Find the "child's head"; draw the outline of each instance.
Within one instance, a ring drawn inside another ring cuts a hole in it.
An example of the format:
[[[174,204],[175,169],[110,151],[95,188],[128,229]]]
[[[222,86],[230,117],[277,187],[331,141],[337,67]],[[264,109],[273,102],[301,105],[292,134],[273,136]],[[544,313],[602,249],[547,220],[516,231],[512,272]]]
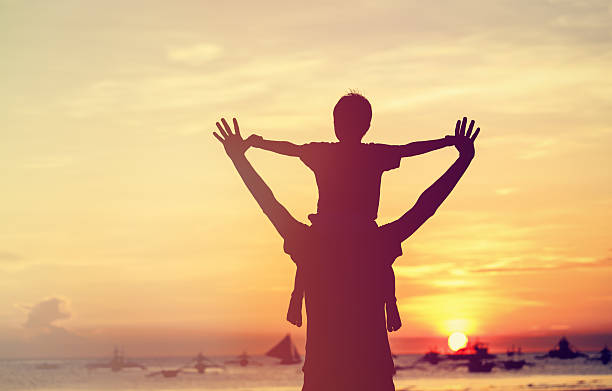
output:
[[[372,116],[372,111],[371,106],[368,100],[360,94],[355,92],[352,92],[340,98],[333,111],[335,133],[339,141],[360,142],[363,137],[369,128]]]

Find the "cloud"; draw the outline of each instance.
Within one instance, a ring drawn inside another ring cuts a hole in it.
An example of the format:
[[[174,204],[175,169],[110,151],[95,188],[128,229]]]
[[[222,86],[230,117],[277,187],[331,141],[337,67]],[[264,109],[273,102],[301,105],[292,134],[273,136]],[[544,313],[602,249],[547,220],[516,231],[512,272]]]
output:
[[[431,284],[436,287],[447,288],[451,289],[462,288],[474,286],[478,284],[474,281],[463,279],[442,279],[440,280],[435,280],[431,281]]]
[[[205,73],[171,69],[158,70],[152,73],[144,73],[137,68],[126,69],[122,75],[98,80],[84,86],[75,94],[59,101],[60,108],[75,117],[80,118],[98,115],[108,116],[111,112],[113,116],[152,111],[157,112],[207,108],[226,107],[228,102],[249,102],[249,107],[257,107],[266,114],[264,109],[270,110],[271,104],[269,94],[279,85],[300,84],[300,74],[309,74],[320,67],[321,60],[311,53],[299,53],[289,56],[273,56],[248,58],[237,62],[225,62]],[[293,104],[281,101],[293,109]]]
[[[68,303],[65,299],[53,297],[51,298],[45,299],[30,307],[23,307],[28,309],[27,319],[23,326],[26,328],[57,328],[52,324],[59,320],[71,318],[71,313],[69,309]]]
[[[532,299],[527,299],[516,296],[510,296],[505,292],[486,290],[472,290],[437,294],[413,295],[398,298],[398,303],[401,313],[409,314],[412,322],[427,324],[444,334],[455,330],[449,329],[457,326],[457,323],[465,323],[466,327],[465,332],[472,333],[479,329],[480,325],[489,323],[497,316],[504,316],[519,309],[530,308],[538,308],[546,306],[545,302]]]
[[[558,325],[551,325],[549,328],[549,330],[558,331],[566,330],[570,329],[570,326],[568,325],[560,324]]]
[[[426,278],[432,275],[439,275],[444,272],[446,272],[454,267],[456,265],[454,263],[447,262],[443,263],[433,264],[423,264],[415,266],[405,266],[395,265],[394,270],[397,277],[409,279],[417,279]]]
[[[470,271],[476,273],[513,273],[534,272],[558,270],[563,270],[581,268],[599,268],[612,267],[612,258],[606,258],[598,260],[582,259],[569,260],[565,261],[557,259],[552,259],[548,262],[543,262],[543,260],[537,260],[529,262],[529,266],[523,266],[524,260],[519,264],[506,266],[497,264],[494,264],[480,268],[471,269]]]
[[[500,188],[495,190],[495,193],[500,196],[504,196],[509,195],[515,193],[518,189],[513,187],[510,187],[506,188]]]
[[[526,151],[519,154],[519,158],[527,160],[534,159],[546,156],[557,149],[557,140],[552,139],[548,138],[537,141],[526,150]]]
[[[218,58],[223,50],[220,47],[213,44],[203,43],[191,46],[167,49],[167,55],[168,59],[174,62],[187,64],[188,65],[201,65],[205,63]]]
[[[61,156],[48,156],[31,158],[30,160],[25,163],[25,167],[30,168],[38,169],[53,168],[59,168],[67,166],[71,164],[73,160],[71,156]]]
[[[10,252],[4,252],[0,251],[0,262],[5,261],[19,261],[25,259],[19,254],[18,254]]]

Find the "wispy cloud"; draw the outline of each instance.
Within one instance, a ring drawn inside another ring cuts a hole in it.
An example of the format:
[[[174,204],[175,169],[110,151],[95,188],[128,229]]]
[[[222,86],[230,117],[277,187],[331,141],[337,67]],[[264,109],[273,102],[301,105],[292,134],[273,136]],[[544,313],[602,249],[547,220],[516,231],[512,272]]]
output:
[[[220,58],[223,49],[217,45],[209,43],[200,43],[192,46],[168,48],[167,51],[167,56],[169,60],[179,63],[183,63],[189,65],[201,65],[215,59]]]
[[[7,262],[14,262],[23,260],[25,258],[20,254],[19,254],[12,252],[0,251],[0,262],[6,261]]]
[[[70,156],[65,156],[57,155],[55,156],[46,156],[34,157],[25,162],[24,166],[28,168],[38,169],[55,168],[59,168],[64,167],[69,165],[73,162],[73,158]]]
[[[111,115],[115,116],[119,113],[143,113],[162,110],[167,111],[216,107],[221,107],[232,101],[250,101],[258,105],[267,103],[255,97],[271,92],[272,84],[270,77],[274,76],[274,83],[293,81],[297,75],[305,71],[313,71],[322,61],[313,57],[297,54],[290,56],[279,56],[241,60],[235,63],[227,62],[207,72],[194,72],[171,69],[160,69],[143,75],[137,68],[128,71],[128,77],[103,79],[82,88],[78,93],[63,100],[60,104],[70,113],[79,118],[103,115]]]
[[[446,293],[423,295],[413,295],[398,298],[398,305],[402,314],[410,314],[410,321],[429,325],[440,333],[445,334],[456,330],[450,329],[458,323],[463,324],[464,329],[459,330],[470,333],[481,333],[484,325],[493,321],[495,317],[502,317],[519,309],[543,307],[547,304],[543,301],[528,299],[495,290],[455,290]]]
[[[612,258],[605,258],[597,260],[590,258],[567,259],[559,257],[541,258],[534,257],[530,259],[521,259],[515,262],[500,264],[493,264],[479,268],[469,270],[475,273],[515,273],[538,272],[557,270],[577,269],[582,268],[588,269],[597,268],[608,268],[612,267]]]
[[[507,187],[505,188],[500,188],[495,190],[496,195],[505,196],[518,192],[518,189],[514,187]]]

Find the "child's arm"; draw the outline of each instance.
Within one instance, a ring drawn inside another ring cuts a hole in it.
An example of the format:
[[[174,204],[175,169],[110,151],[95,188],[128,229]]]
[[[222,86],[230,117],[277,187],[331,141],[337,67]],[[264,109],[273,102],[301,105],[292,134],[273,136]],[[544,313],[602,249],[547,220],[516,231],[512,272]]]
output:
[[[418,155],[430,152],[435,150],[454,145],[454,136],[446,136],[445,138],[425,141],[414,142],[404,145],[397,146],[398,151],[402,157],[406,157]]]
[[[252,135],[247,139],[249,143],[253,147],[258,148],[284,155],[291,156],[299,156],[300,150],[300,146],[297,145],[290,142],[284,141],[265,140],[260,136],[256,135]]]

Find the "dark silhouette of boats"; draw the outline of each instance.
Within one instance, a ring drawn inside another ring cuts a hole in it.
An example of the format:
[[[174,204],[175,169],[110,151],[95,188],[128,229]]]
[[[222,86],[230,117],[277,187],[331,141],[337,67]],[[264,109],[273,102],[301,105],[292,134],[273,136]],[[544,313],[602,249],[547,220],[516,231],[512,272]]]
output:
[[[580,357],[589,357],[585,354],[580,352],[576,349],[572,349],[569,342],[566,337],[562,337],[554,349],[549,350],[549,352],[544,355],[534,357],[537,359],[553,358],[566,359],[574,359]]]
[[[522,369],[526,362],[525,360],[505,360],[507,361],[502,361],[503,365],[506,370],[518,370]]]
[[[395,369],[394,376],[398,371],[403,370],[418,370],[427,371],[427,369],[423,367],[418,365],[418,359],[417,362],[416,362],[412,364],[403,366],[401,365],[397,365],[397,363],[394,367],[394,371]]]
[[[226,361],[225,364],[236,364],[244,367],[250,365],[254,365],[261,366],[262,364],[251,359],[251,357],[245,352],[241,353],[243,354],[237,355],[235,359]]]
[[[118,348],[114,348],[113,355],[112,359],[108,362],[104,363],[91,363],[86,365],[86,369],[91,369],[108,368],[115,372],[120,371],[127,368],[138,368],[144,370],[147,368],[143,365],[130,361],[126,361],[123,352],[120,352]]]
[[[495,363],[493,362],[483,361],[482,359],[474,357],[470,359],[467,365],[468,367],[468,371],[471,372],[491,372],[494,367],[495,367]]]
[[[302,359],[294,343],[293,343],[289,334],[287,334],[281,341],[267,352],[265,356],[273,357],[281,359],[280,364],[285,365],[289,365],[299,363],[303,360]]]
[[[162,370],[154,372],[147,374],[147,377],[151,377],[156,376],[161,374],[162,376],[167,378],[176,377],[183,370],[179,368],[180,369],[168,370]]]
[[[508,357],[512,357],[515,355],[522,355],[522,351],[520,346],[519,345],[518,350],[513,343],[512,346],[512,347],[508,349],[507,348],[506,354]]]
[[[395,364],[395,371],[403,370],[412,369],[427,370],[418,364],[426,362],[432,365],[436,365],[440,362],[446,359],[445,357],[440,354],[437,350],[431,349],[421,357],[415,360],[412,364],[404,366]]]
[[[611,358],[612,358],[610,349],[608,349],[607,344],[599,353],[598,357],[589,358],[590,361],[601,361],[603,365],[607,365],[611,360]]]
[[[455,364],[455,369],[461,366],[467,366],[469,372],[480,372],[478,373],[487,372],[491,372],[495,366],[495,362],[491,361],[486,361],[480,358],[476,357],[471,357],[467,363],[463,363]]]
[[[433,365],[437,365],[440,362],[446,359],[446,358],[441,355],[438,351],[432,349],[432,350],[428,351],[427,353],[417,360],[417,362],[427,362]]]
[[[510,358],[512,359],[499,361],[497,364],[499,366],[503,366],[504,369],[509,370],[518,370],[522,369],[525,365],[530,366],[536,365],[532,363],[528,363],[525,359],[519,359],[521,360]],[[514,343],[511,348],[507,350],[506,355],[509,357],[513,357],[516,355],[522,356],[522,351],[520,346],[516,350]]]
[[[488,345],[484,343],[480,342],[476,342],[473,346],[469,344],[465,347],[451,354],[447,354],[445,358],[452,360],[470,360],[474,359],[478,360],[493,359],[497,357],[496,355],[488,352]]]
[[[197,356],[191,361],[194,362],[193,368],[197,370],[198,373],[203,373],[209,368],[218,368],[222,369],[225,368],[221,365],[217,364],[205,356],[200,352],[199,352]],[[190,365],[182,368],[192,367],[190,363]]]
[[[529,363],[523,359],[520,360],[508,360],[502,361],[500,362],[506,370],[518,370],[522,369],[525,365],[531,366],[535,364]]]
[[[61,366],[57,364],[55,364],[43,363],[36,366],[36,369],[41,369],[46,370],[57,369]]]

